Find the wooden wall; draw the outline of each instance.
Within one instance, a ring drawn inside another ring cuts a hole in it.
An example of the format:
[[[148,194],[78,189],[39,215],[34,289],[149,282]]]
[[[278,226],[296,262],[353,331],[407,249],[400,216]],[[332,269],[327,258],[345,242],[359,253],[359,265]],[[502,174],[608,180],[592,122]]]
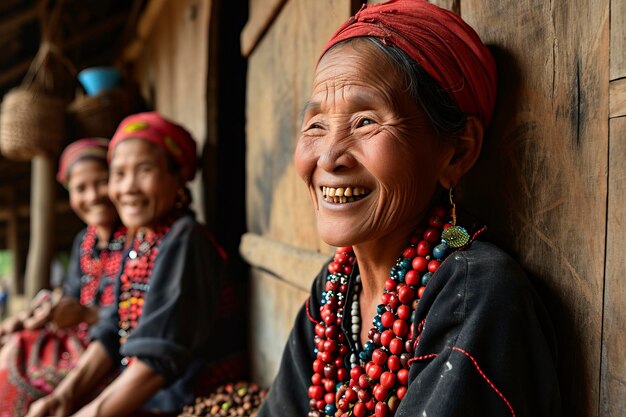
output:
[[[140,81],[142,94],[148,101],[151,107],[187,128],[197,141],[199,154],[205,145],[210,145],[216,134],[210,130],[208,103],[209,81],[213,77],[209,67],[209,30],[212,1],[192,0],[173,1],[169,0],[151,0],[143,13],[137,26],[138,39],[126,49],[123,58],[132,64],[136,79]],[[203,184],[198,175],[191,186],[195,210],[200,220],[205,220],[204,196]]]
[[[486,220],[492,238],[514,254],[526,268],[552,315],[560,345],[559,369],[562,386],[564,416],[626,416],[626,304],[624,248],[626,128],[626,3],[620,0],[442,0],[433,2],[461,13],[493,50],[499,69],[499,93],[494,120],[481,159],[458,193],[466,210]],[[331,250],[317,239],[314,220],[305,189],[293,171],[292,154],[299,124],[299,112],[307,97],[316,57],[333,30],[359,6],[350,1],[250,0],[250,18],[242,36],[242,52],[249,57],[247,116],[247,217],[249,234],[242,239],[241,251],[252,266],[252,342],[256,352],[255,371],[260,382],[267,384],[275,373],[281,347],[317,269]]]

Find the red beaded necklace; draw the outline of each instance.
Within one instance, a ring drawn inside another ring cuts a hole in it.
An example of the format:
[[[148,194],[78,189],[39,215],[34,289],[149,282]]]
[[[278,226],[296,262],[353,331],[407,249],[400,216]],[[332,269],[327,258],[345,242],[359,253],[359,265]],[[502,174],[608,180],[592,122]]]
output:
[[[360,417],[369,416],[384,417],[394,415],[407,390],[409,362],[422,329],[422,323],[418,327],[415,335],[412,322],[415,310],[430,278],[451,250],[459,246],[442,238],[443,229],[453,229],[457,233],[468,234],[462,227],[446,223],[447,212],[439,207],[433,213],[426,228],[416,232],[390,272],[390,276],[385,283],[385,290],[373,321],[373,326],[368,333],[368,340],[358,354],[353,353],[341,328],[349,287],[349,277],[356,262],[356,257],[351,247],[338,248],[333,261],[329,265],[320,310],[321,321],[315,321],[315,348],[316,358],[313,363],[313,376],[308,391],[310,402],[309,417],[336,416],[346,417],[351,416]],[[360,326],[358,296],[360,279],[358,275],[353,281],[351,310],[352,322],[352,338],[358,351],[358,341],[360,337]],[[351,370],[347,370],[346,363],[349,353]]]
[[[140,230],[134,240],[122,273],[120,277],[120,290],[118,306],[120,344],[125,343],[126,339],[137,326],[141,316],[145,297],[150,287],[150,279],[153,267],[159,251],[159,245],[164,235],[169,231],[172,221],[168,221],[165,225],[157,227],[154,231]],[[128,363],[128,359],[124,358],[122,362],[124,366]]]
[[[97,239],[96,226],[88,226],[80,247],[80,269],[82,274],[81,278],[80,303],[85,306],[106,306],[113,303],[113,286],[115,277],[119,270],[122,258],[122,253],[126,235],[126,227],[119,228],[113,235],[106,248],[99,252],[96,247]]]

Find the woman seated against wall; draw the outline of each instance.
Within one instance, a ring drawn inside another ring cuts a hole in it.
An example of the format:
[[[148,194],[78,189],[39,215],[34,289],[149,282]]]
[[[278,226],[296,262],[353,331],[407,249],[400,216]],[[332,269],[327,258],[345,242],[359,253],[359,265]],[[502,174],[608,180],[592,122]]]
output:
[[[100,138],[79,139],[69,145],[61,155],[57,177],[58,181],[68,189],[71,209],[88,225],[75,238],[70,257],[69,268],[62,292],[43,292],[33,301],[33,308],[6,319],[0,327],[6,344],[0,352],[0,416],[22,417],[34,400],[50,393],[60,381],[76,364],[80,355],[89,343],[88,326],[97,322],[99,308],[113,303],[113,285],[120,268],[126,235],[126,230],[120,223],[115,209],[108,197],[108,167],[106,159],[109,140]]]
[[[464,227],[456,215],[453,190],[479,157],[485,130],[490,122],[496,94],[496,67],[492,56],[471,27],[453,13],[421,0],[400,0],[364,7],[336,31],[326,46],[315,70],[311,99],[304,109],[303,123],[295,154],[296,170],[308,186],[322,240],[340,248],[313,283],[310,297],[302,308],[285,348],[279,373],[258,416],[417,416],[560,416],[553,332],[544,308],[520,266],[496,246],[479,240],[482,227]]]
[[[168,415],[176,414],[198,394],[198,389],[209,390],[230,379],[239,378],[244,369],[238,353],[243,341],[238,335],[243,326],[230,320],[240,314],[235,308],[235,294],[229,291],[223,276],[225,255],[207,230],[197,222],[189,208],[190,196],[185,184],[194,177],[196,169],[196,145],[190,134],[184,129],[154,112],[131,115],[122,121],[109,145],[110,169],[109,194],[125,226],[134,233],[116,288],[114,304],[103,312],[91,333],[94,339],[76,367],[50,395],[36,402],[29,411],[28,416],[65,415],[87,416]],[[112,369],[121,372],[103,391],[87,404],[80,403]]]

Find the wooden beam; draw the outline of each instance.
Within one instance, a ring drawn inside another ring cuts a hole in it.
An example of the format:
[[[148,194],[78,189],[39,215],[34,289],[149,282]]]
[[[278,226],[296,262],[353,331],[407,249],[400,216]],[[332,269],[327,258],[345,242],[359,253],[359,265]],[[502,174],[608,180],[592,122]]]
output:
[[[0,73],[0,85],[6,84],[19,78],[21,78],[25,75],[29,68],[31,64],[33,58],[30,58],[23,61]]]
[[[252,0],[250,3],[250,17],[241,34],[241,52],[244,57],[248,57],[263,36],[286,2],[286,0]]]
[[[251,233],[247,233],[242,236],[240,247],[240,252],[243,258],[252,266],[270,273],[275,276],[292,284],[302,290],[308,291],[311,278],[317,276],[325,262],[329,260],[330,256],[291,246],[269,238]]]
[[[29,204],[21,204],[15,207],[15,213],[18,218],[29,218],[31,214],[31,208]],[[54,211],[55,215],[66,213],[71,211],[68,201],[59,201],[54,204]],[[12,215],[12,209],[4,207],[0,209],[0,221],[9,221]]]
[[[610,9],[610,79],[615,80],[619,78],[626,77],[626,48],[626,3],[622,0],[611,0]]]
[[[81,46],[88,41],[112,31],[116,26],[121,26],[126,19],[126,13],[119,13],[119,14],[97,24],[88,29],[83,31],[79,34],[74,36],[63,42],[63,47],[65,50],[69,50],[77,48]]]
[[[131,62],[136,60],[139,56],[144,47],[146,40],[149,36],[157,19],[160,15],[164,7],[169,0],[150,0],[140,17],[138,22],[134,40],[122,51],[120,58],[122,62]]]
[[[30,7],[30,8],[22,10],[4,18],[0,20],[0,32],[9,32],[14,31],[18,29],[24,24],[32,20],[36,20],[39,14],[40,10],[40,3]]]
[[[609,95],[609,114],[610,118],[622,116],[626,116],[626,78],[622,78],[617,80],[611,81],[609,85],[610,86]]]
[[[626,154],[626,117],[610,119],[609,173],[608,178],[609,186],[607,220],[607,251],[605,269],[604,306],[602,348],[601,385],[601,406],[600,415],[606,417],[616,417],[626,415],[626,364],[624,353],[624,348],[626,340],[626,288],[623,283],[626,272],[626,264],[623,260],[623,254],[626,247],[623,237],[626,232],[626,208],[624,204],[626,197],[626,167],[623,162]]]

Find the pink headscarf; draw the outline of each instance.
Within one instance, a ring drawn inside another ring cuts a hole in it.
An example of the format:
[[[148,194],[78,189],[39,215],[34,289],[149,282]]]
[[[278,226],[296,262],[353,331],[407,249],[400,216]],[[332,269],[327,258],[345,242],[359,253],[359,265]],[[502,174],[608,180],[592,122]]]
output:
[[[65,148],[60,157],[58,171],[56,177],[57,181],[67,188],[71,168],[74,163],[84,158],[90,158],[100,160],[105,166],[107,163],[107,151],[110,140],[103,138],[84,138],[75,141]]]
[[[455,13],[422,0],[391,0],[383,4],[365,5],[336,31],[325,47],[322,56],[335,44],[348,39],[358,37],[377,37],[386,45],[394,45],[404,51],[422,67],[429,75],[435,79],[457,104],[463,113],[479,117],[485,127],[490,123],[496,95],[497,70],[493,57],[474,30]]]
[[[196,144],[190,133],[183,127],[167,119],[156,112],[145,112],[127,116],[119,125],[113,137],[109,146],[109,161],[115,147],[121,142],[127,139],[144,139],[162,148],[177,162],[181,169],[182,176],[185,181],[189,181],[193,179],[195,175],[197,165]]]

